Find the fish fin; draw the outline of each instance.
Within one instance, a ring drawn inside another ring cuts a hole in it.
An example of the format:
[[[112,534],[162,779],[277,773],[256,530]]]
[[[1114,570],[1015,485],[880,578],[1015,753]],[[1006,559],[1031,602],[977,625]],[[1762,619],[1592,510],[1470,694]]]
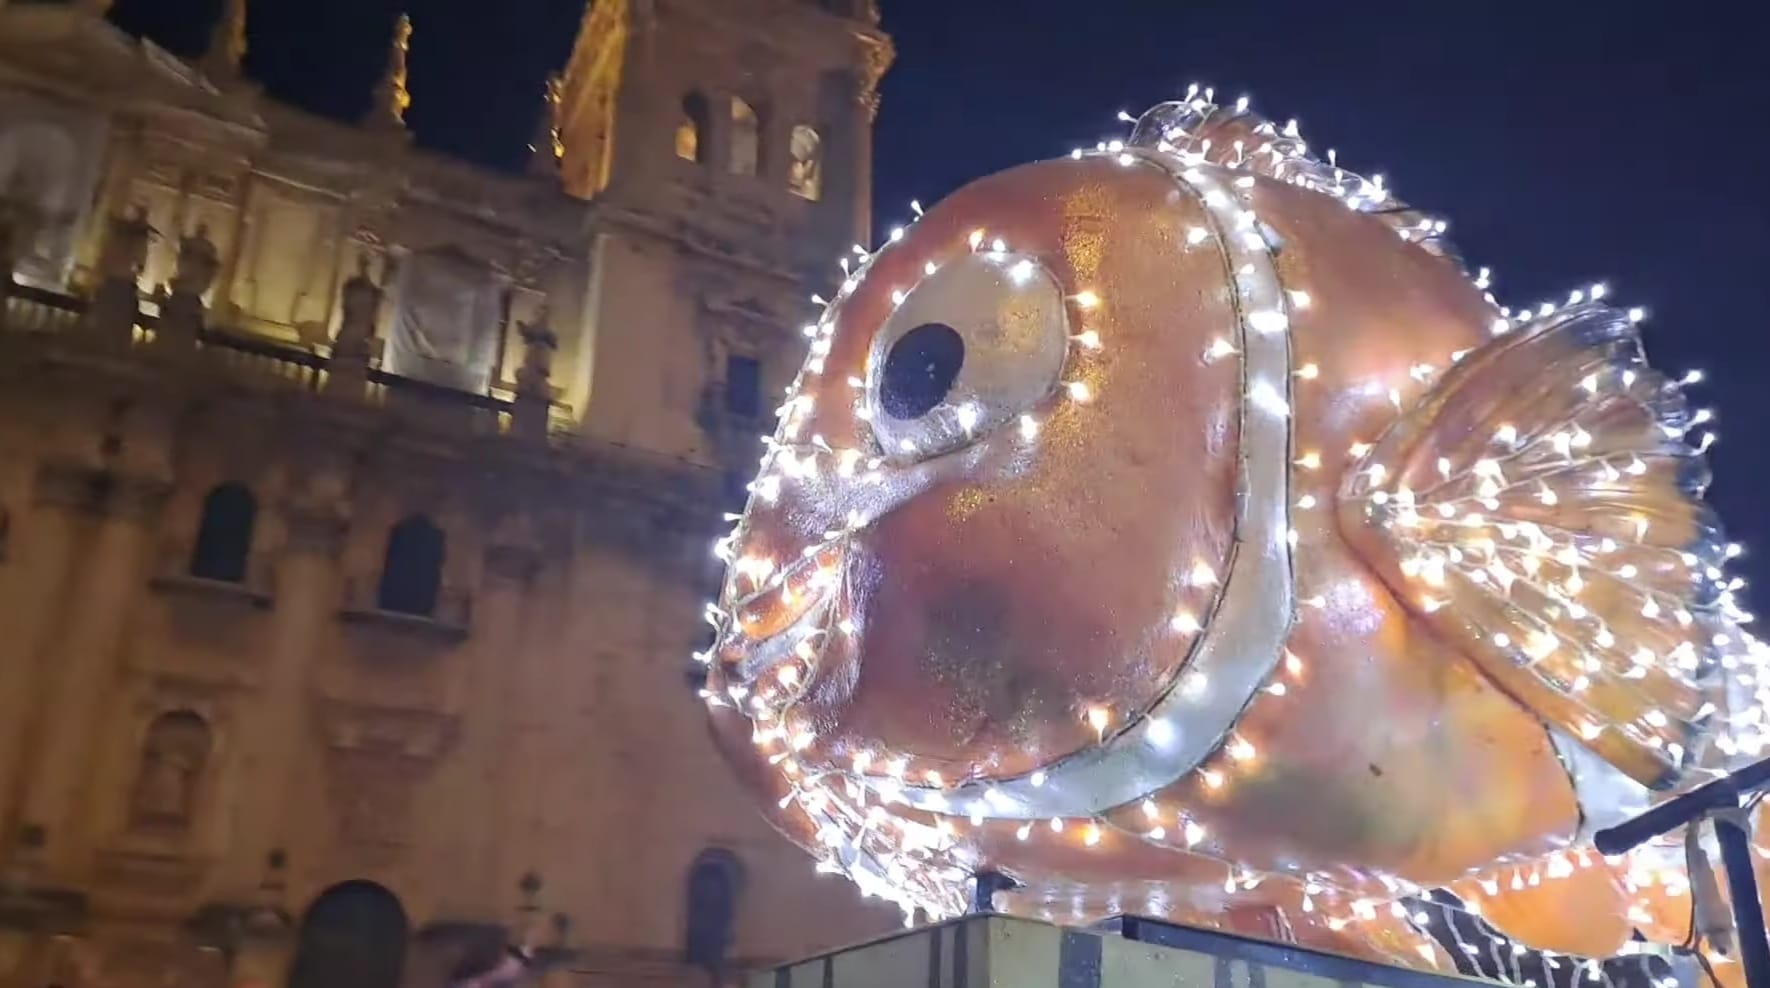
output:
[[[1700,499],[1708,478],[1703,457],[1683,439],[1695,422],[1677,385],[1646,365],[1632,320],[1605,305],[1587,302],[1541,318],[1469,352],[1389,428],[1344,478],[1340,493],[1341,527],[1402,600],[1515,699],[1644,786],[1669,789],[1703,756],[1725,694],[1721,664],[1745,647],[1718,581],[1726,552],[1717,519]]]

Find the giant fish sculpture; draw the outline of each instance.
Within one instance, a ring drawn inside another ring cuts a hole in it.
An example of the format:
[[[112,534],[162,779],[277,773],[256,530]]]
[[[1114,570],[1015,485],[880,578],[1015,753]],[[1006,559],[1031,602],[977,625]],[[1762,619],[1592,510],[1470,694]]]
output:
[[[1195,95],[1144,114],[1128,141],[1010,170],[967,185],[858,263],[821,315],[743,516],[715,550],[728,562],[705,689],[721,744],[786,834],[865,889],[936,917],[964,910],[972,875],[998,872],[1018,884],[994,899],[999,910],[1075,923],[1131,912],[1420,966],[1451,964],[1402,903],[1441,889],[1508,936],[1542,950],[1602,959],[1634,939],[1674,945],[1698,936],[1722,979],[1739,977],[1710,895],[1715,883],[1698,844],[1678,838],[1608,861],[1591,850],[1589,835],[1762,750],[1761,646],[1740,632],[1717,521],[1704,506],[1703,419],[1641,355],[1636,312],[1610,307],[1601,285],[1531,311],[1502,310],[1450,252],[1440,223],[1397,201],[1385,187],[1315,158],[1290,128]]]

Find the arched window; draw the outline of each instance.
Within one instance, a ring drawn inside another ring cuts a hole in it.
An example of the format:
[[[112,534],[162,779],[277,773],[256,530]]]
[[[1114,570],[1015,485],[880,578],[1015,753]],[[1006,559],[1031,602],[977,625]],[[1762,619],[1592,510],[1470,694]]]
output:
[[[688,875],[686,897],[685,961],[717,976],[722,972],[732,937],[737,899],[741,888],[743,873],[741,862],[728,850],[714,848],[703,851],[696,859]]]
[[[706,98],[700,92],[692,92],[683,97],[680,118],[675,134],[675,153],[680,158],[698,163],[705,163],[708,144],[706,139],[709,129],[710,115]]]
[[[204,579],[239,583],[246,579],[257,509],[256,500],[247,488],[233,483],[216,486],[206,497],[189,566],[189,575]]]
[[[377,601],[380,610],[417,615],[432,615],[435,611],[441,586],[441,576],[445,553],[445,538],[443,532],[423,515],[413,515],[396,524],[389,534]]]
[[[408,919],[397,897],[377,883],[357,880],[334,885],[317,897],[309,907],[301,923],[295,955],[288,979],[288,988],[397,988],[403,971],[408,935]]]
[[[149,726],[143,740],[132,797],[132,822],[139,828],[176,828],[188,825],[194,808],[196,794],[212,745],[210,727],[201,716],[188,709],[162,713]]]
[[[760,143],[761,120],[755,108],[742,98],[731,97],[731,128],[729,170],[732,174],[751,176],[758,174]]]
[[[821,197],[821,136],[815,128],[807,125],[797,125],[792,129],[789,147],[790,157],[788,176],[788,185],[791,192],[805,199],[815,201]]]

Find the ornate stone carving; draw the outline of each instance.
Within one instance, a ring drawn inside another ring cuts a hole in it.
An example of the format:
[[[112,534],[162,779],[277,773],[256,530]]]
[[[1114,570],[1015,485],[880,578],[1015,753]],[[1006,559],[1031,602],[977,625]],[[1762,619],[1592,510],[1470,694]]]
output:
[[[341,315],[340,326],[333,348],[334,358],[366,358],[369,352],[369,342],[373,338],[385,292],[371,275],[371,260],[367,252],[358,252],[356,273],[343,284],[341,291]]]
[[[212,736],[208,723],[199,715],[187,709],[163,713],[151,723],[143,739],[131,800],[131,822],[133,826],[152,829],[183,828],[190,824],[199,785],[207,765],[212,745]]]
[[[525,397],[551,398],[550,380],[553,360],[559,344],[558,336],[548,325],[549,310],[544,304],[530,321],[519,323],[519,335],[524,345],[524,352],[522,362],[516,373],[517,394]]]
[[[889,39],[881,35],[862,35],[861,40],[861,70],[858,80],[857,101],[867,112],[869,122],[875,120],[880,103],[877,86],[895,58],[895,49]]]
[[[539,568],[545,542],[539,521],[531,512],[518,505],[509,504],[493,526],[485,553],[485,570],[491,576],[518,582],[525,582],[531,579]]]
[[[145,207],[136,203],[126,216],[110,218],[108,225],[108,233],[97,265],[100,276],[107,281],[126,282],[133,288],[145,265],[150,242],[159,235],[148,221]]]
[[[202,57],[203,69],[225,81],[237,77],[247,48],[246,28],[247,24],[246,0],[224,0],[221,11],[213,26],[207,50]]]
[[[531,154],[531,171],[541,175],[557,175],[565,151],[562,136],[562,104],[564,92],[564,81],[561,75],[555,73],[548,76],[545,85],[542,111],[535,136],[530,146]]]
[[[37,503],[61,506],[98,513],[106,513],[137,521],[148,521],[156,518],[171,491],[171,483],[167,478],[138,473],[119,473],[100,466],[64,461],[47,461],[40,466],[34,479],[34,497]]]
[[[177,268],[171,286],[173,293],[199,297],[206,293],[213,284],[221,263],[218,249],[209,234],[209,226],[205,223],[199,223],[191,234],[180,238],[177,259]]]
[[[411,103],[411,96],[407,87],[408,77],[407,65],[412,27],[411,18],[403,12],[395,22],[387,65],[376,92],[371,122],[380,126],[403,130],[405,126],[405,114]]]
[[[564,255],[553,246],[525,241],[518,244],[513,256],[510,274],[515,283],[524,287],[537,287],[558,262],[564,259]]]
[[[409,811],[414,789],[438,759],[453,743],[458,732],[458,717],[432,710],[391,707],[333,699],[323,702],[320,713],[321,730],[328,748],[328,764],[341,835],[349,842],[366,845],[393,845],[403,843],[410,836]]]

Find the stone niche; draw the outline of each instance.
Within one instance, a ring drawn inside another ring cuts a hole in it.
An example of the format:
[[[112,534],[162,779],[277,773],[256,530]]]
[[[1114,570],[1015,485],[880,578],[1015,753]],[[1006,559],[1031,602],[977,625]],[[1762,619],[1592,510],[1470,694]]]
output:
[[[237,273],[232,282],[229,299],[242,327],[292,342],[315,344],[327,342],[336,284],[341,283],[341,265],[345,263],[342,232],[342,203],[333,197],[261,177],[255,180],[247,197]]]

